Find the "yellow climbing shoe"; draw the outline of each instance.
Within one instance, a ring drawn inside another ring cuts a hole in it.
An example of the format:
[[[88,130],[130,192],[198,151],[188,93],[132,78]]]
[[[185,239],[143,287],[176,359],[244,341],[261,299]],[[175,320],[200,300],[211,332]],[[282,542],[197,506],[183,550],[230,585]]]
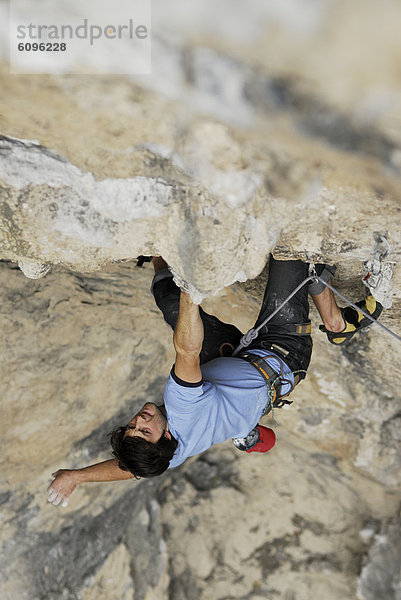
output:
[[[333,332],[326,329],[323,324],[318,327],[321,331],[325,332],[330,342],[337,345],[343,345],[349,342],[354,335],[362,329],[372,324],[371,320],[360,312],[351,307],[340,308],[345,324],[345,326],[343,330],[339,332]],[[379,317],[383,309],[382,305],[370,294],[366,299],[356,303],[356,305],[370,315],[375,319]]]

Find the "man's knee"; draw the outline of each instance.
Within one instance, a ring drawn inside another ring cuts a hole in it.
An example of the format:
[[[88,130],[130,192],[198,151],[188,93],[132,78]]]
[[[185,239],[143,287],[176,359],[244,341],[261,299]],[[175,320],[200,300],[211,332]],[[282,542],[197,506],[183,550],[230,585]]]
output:
[[[153,278],[151,286],[151,293],[155,296],[154,290],[156,285],[157,284],[161,281],[165,280],[166,279],[172,279],[173,275],[170,270],[167,267],[166,269],[162,269],[156,272]]]
[[[316,267],[316,274],[324,281],[328,283],[332,278],[336,272],[336,268],[334,265],[318,264]],[[327,288],[322,282],[318,280],[319,281],[311,281],[308,287],[308,293],[313,296],[319,295],[321,293]]]

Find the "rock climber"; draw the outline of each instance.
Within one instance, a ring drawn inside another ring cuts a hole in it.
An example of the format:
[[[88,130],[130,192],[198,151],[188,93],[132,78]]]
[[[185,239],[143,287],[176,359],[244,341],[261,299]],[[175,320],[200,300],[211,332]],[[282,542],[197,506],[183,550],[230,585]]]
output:
[[[111,481],[156,476],[217,444],[231,438],[239,449],[249,452],[267,452],[275,445],[274,430],[257,424],[261,417],[274,409],[292,403],[286,399],[296,385],[304,378],[310,362],[312,345],[308,297],[310,293],[323,322],[320,327],[327,335],[330,342],[339,345],[345,344],[358,332],[372,322],[352,307],[339,308],[331,290],[316,279],[301,288],[259,332],[258,337],[237,356],[232,356],[243,334],[233,325],[224,323],[192,302],[191,297],[175,285],[172,274],[162,257],[153,257],[152,261],[155,272],[151,290],[165,320],[174,330],[173,340],[176,356],[164,392],[163,404],[159,406],[148,402],[129,421],[112,432],[111,441],[114,458],[80,469],[62,469],[53,474],[53,480],[48,490],[50,503],[66,505],[71,494],[79,483]],[[268,280],[261,309],[255,327],[262,323],[308,275],[309,265],[299,260],[277,261],[271,255]],[[376,319],[381,314],[382,306],[370,295],[356,305]],[[315,266],[317,276],[330,283],[336,267],[321,264]]]

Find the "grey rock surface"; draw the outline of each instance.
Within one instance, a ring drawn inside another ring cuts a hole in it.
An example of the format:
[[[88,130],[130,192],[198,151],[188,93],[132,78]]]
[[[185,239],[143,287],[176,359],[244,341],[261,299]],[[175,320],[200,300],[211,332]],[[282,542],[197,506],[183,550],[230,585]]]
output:
[[[278,257],[337,263],[334,287],[355,301],[364,296],[362,261],[372,259],[376,233],[384,233],[392,247],[390,259],[394,264],[392,307],[383,313],[381,322],[400,334],[401,170],[399,3],[332,0],[322,2],[250,0],[246,3],[204,0],[153,0],[153,73],[150,77],[10,75],[6,59],[8,18],[0,1],[0,158],[0,394],[1,400],[0,563],[2,600],[258,600],[262,598],[292,600],[400,600],[399,496],[401,451],[399,429],[401,409],[398,376],[401,369],[399,343],[375,325],[356,336],[347,347],[334,348],[318,330],[317,313],[312,309],[314,351],[307,379],[294,391],[292,407],[278,411],[277,446],[269,455],[246,455],[227,441],[156,480],[79,486],[66,509],[57,510],[46,502],[51,473],[61,467],[78,467],[111,457],[107,433],[127,420],[147,399],[159,403],[174,357],[171,333],[149,295],[152,267],[135,268],[136,256],[163,254],[179,280],[207,310],[247,331],[256,318],[267,275],[265,266],[270,250]]]
[[[245,51],[242,60],[224,45],[219,49],[187,44],[185,38],[154,35],[154,76],[139,83],[121,78],[111,92],[102,78],[87,79],[84,92],[79,79],[58,77],[32,80],[36,121],[47,126],[36,128],[31,121],[22,126],[23,139],[4,137],[1,143],[2,217],[0,256],[20,262],[28,276],[40,276],[43,265],[64,264],[78,271],[93,271],[108,263],[142,254],[162,254],[198,301],[235,282],[253,278],[260,272],[272,247],[278,255],[336,262],[340,260],[351,267],[372,257],[375,232],[385,233],[392,247],[392,260],[397,262],[400,252],[399,163],[401,141],[367,113],[338,108],[302,78],[269,72],[269,65],[251,64]],[[48,85],[53,102],[54,119],[49,119],[39,100]],[[18,79],[6,87],[5,101],[22,92]],[[76,124],[85,122],[85,149],[79,142],[81,132],[69,124],[69,114]],[[57,120],[64,111],[67,119],[60,137]],[[6,120],[12,125],[13,111],[8,108]],[[29,135],[41,143],[25,141]]]
[[[391,518],[398,509],[399,441],[397,425],[399,410],[397,382],[386,374],[379,382],[372,364],[377,353],[390,350],[385,337],[373,329],[346,351],[329,347],[322,334],[314,330],[315,350],[308,378],[297,390],[292,407],[279,413],[278,444],[270,456],[243,455],[228,441],[157,480],[83,486],[76,491],[67,509],[57,510],[45,500],[51,472],[60,467],[77,467],[109,457],[107,433],[130,417],[145,400],[159,402],[174,357],[170,332],[150,297],[151,266],[138,269],[133,262],[121,263],[96,274],[81,275],[57,267],[43,279],[28,280],[13,263],[1,262],[0,271],[2,289],[1,326],[2,465],[1,508],[2,519],[1,542],[2,583],[5,598],[125,599],[140,598],[242,598],[297,593],[300,598],[323,594],[329,598],[355,597],[364,558],[382,521]],[[207,305],[207,309],[232,320],[244,329],[255,318],[265,275],[254,282],[252,296],[247,284],[233,286]],[[370,537],[360,533],[373,518],[377,524]],[[389,537],[388,547],[396,564],[397,548]]]
[[[400,562],[401,552],[401,530],[399,518],[395,518],[391,521],[383,524],[382,528],[373,537],[373,542],[363,567],[359,581],[358,590],[358,598],[365,600],[369,600],[375,598],[387,598],[390,600],[399,600],[401,597],[401,566]]]

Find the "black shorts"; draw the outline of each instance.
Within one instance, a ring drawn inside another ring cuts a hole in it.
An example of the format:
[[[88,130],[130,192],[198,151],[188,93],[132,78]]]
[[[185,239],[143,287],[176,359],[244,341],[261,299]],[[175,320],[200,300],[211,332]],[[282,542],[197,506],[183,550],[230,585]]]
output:
[[[312,351],[312,339],[310,334],[301,335],[286,331],[288,325],[309,323],[309,311],[308,286],[306,283],[259,332],[258,337],[245,349],[264,349],[277,352],[277,347],[282,348],[287,354],[283,358],[291,370],[307,370],[309,365]],[[261,309],[254,327],[258,327],[294,290],[309,274],[309,265],[299,260],[293,261],[277,261],[271,255],[269,266],[269,274]]]
[[[245,349],[264,349],[279,353],[277,346],[285,351],[282,356],[291,370],[307,370],[310,362],[312,347],[312,340],[310,334],[304,335],[289,333],[286,329],[291,324],[309,323],[309,309],[308,292],[309,286],[305,285],[297,293],[260,331],[257,338]],[[308,276],[309,265],[301,261],[278,261],[270,256],[269,275],[261,310],[254,327],[256,327],[283,302],[288,295]],[[205,333],[200,359],[201,365],[220,356],[230,356],[239,343],[243,334],[236,326],[222,322],[216,317],[207,313],[200,306],[200,311]],[[155,274],[151,289],[157,305],[162,312],[166,322],[174,329],[178,318],[180,290],[173,281],[172,274],[167,268]],[[323,265],[316,265],[317,273],[328,281],[336,269]],[[325,289],[323,284],[317,288],[313,282],[310,290],[314,295]]]
[[[230,356],[234,350],[238,345],[242,335],[241,331],[233,325],[222,322],[216,317],[207,313],[200,307],[200,312],[204,327],[204,338],[200,358],[200,363],[203,364],[218,357],[225,356]],[[156,273],[152,283],[151,290],[153,294],[157,305],[162,312],[166,322],[174,329],[177,323],[179,308],[180,290],[173,281],[173,277],[169,269],[165,269]]]

